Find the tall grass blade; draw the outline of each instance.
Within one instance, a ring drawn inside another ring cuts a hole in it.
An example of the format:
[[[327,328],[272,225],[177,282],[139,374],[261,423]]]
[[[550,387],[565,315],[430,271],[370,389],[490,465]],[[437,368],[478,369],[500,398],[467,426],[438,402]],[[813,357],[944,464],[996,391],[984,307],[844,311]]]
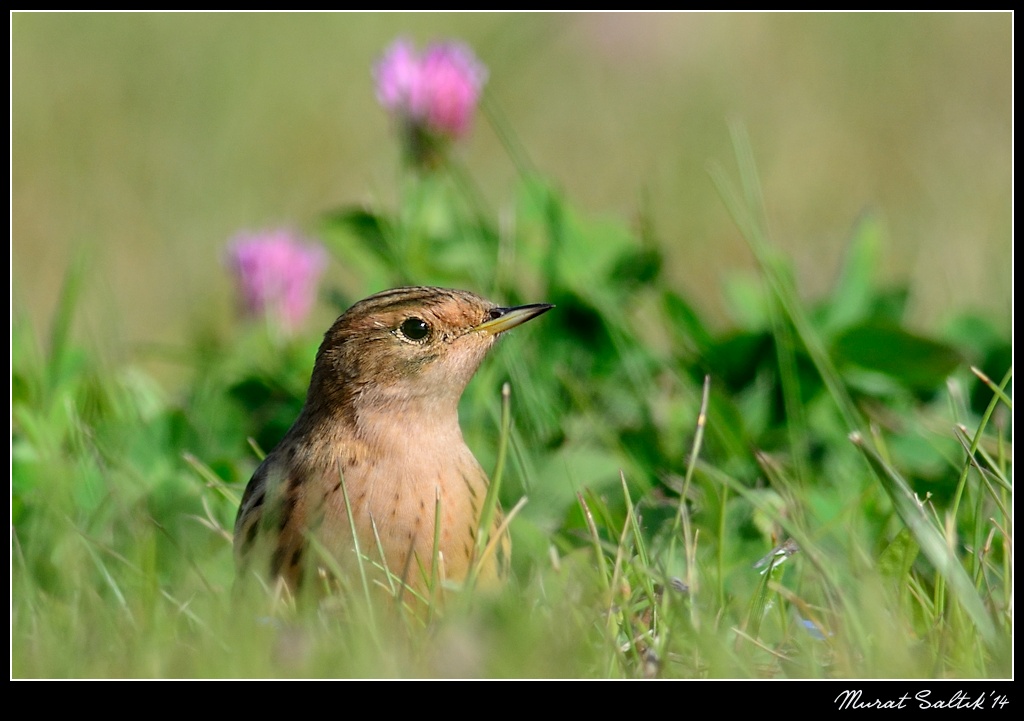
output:
[[[793,326],[827,388],[848,429],[855,432],[861,425],[860,415],[844,385],[819,334],[815,329],[794,288],[792,280],[769,242],[769,235],[764,219],[763,205],[757,171],[748,137],[741,123],[730,123],[730,129],[744,193],[742,199],[720,165],[714,164],[708,169],[722,199],[753,253],[769,286],[789,321]]]
[[[893,467],[885,462],[873,449],[869,448],[860,433],[853,433],[850,438],[868,461],[886,492],[891,499],[898,514],[913,535],[922,551],[955,594],[963,607],[988,643],[995,642],[995,628],[982,600],[961,563],[947,544],[941,532],[933,524],[907,482]]]

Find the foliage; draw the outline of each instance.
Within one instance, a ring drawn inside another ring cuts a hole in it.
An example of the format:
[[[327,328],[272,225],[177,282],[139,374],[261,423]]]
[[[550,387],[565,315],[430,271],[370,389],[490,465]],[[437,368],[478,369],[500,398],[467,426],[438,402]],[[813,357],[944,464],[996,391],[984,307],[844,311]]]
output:
[[[352,593],[310,609],[295,609],[275,594],[232,600],[231,530],[239,496],[262,451],[276,443],[300,408],[317,338],[288,339],[251,327],[228,339],[198,337],[187,351],[192,373],[184,393],[172,398],[132,364],[109,364],[70,339],[80,275],[72,269],[45,350],[19,317],[12,330],[12,675],[17,677],[430,676],[561,677],[997,677],[1010,675],[1012,504],[1010,345],[1003,330],[966,316],[936,336],[905,326],[907,291],[878,285],[887,244],[881,217],[867,212],[852,225],[845,262],[826,298],[801,299],[787,263],[768,238],[751,152],[737,129],[738,187],[716,166],[711,174],[759,265],[759,276],[729,282],[733,326],[715,329],[663,273],[663,240],[648,217],[629,227],[617,219],[582,216],[551,184],[525,169],[509,209],[485,208],[471,181],[450,158],[429,173],[409,172],[398,209],[342,207],[322,217],[317,235],[361,284],[327,291],[339,311],[369,292],[407,283],[468,288],[508,304],[550,302],[558,307],[501,345],[464,395],[460,414],[468,443],[486,467],[495,468],[500,442],[509,441],[500,495],[506,509],[526,500],[512,523],[515,580],[497,596],[455,591],[426,621]],[[502,432],[500,387],[511,386],[510,421]]]

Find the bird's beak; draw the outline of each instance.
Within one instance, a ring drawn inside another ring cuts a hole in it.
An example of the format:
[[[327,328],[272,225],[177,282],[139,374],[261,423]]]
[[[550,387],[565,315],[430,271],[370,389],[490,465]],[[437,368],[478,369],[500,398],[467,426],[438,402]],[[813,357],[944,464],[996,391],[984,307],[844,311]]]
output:
[[[490,319],[472,329],[491,335],[497,335],[522,324],[540,315],[554,307],[552,304],[542,304],[525,305],[507,308],[496,307],[490,311]]]

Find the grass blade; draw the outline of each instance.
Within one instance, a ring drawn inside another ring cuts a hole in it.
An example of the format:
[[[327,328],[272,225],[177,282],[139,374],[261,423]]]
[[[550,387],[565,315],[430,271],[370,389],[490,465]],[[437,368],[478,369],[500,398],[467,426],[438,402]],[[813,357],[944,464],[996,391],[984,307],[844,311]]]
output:
[[[913,535],[922,551],[955,594],[966,612],[988,642],[992,643],[995,639],[995,628],[982,600],[963,566],[948,545],[941,532],[933,525],[921,504],[905,479],[876,452],[866,444],[860,433],[854,433],[849,437],[868,461],[894,505],[898,514]]]

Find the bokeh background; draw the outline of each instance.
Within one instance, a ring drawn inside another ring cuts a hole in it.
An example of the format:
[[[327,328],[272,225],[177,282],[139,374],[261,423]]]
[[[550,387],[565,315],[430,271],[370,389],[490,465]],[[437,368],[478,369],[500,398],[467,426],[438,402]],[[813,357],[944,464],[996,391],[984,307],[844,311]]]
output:
[[[748,129],[758,162],[774,241],[792,257],[802,294],[815,298],[833,283],[850,228],[865,209],[878,213],[888,234],[881,278],[911,285],[910,324],[934,330],[955,313],[977,309],[1009,331],[1012,288],[1012,16],[1006,13],[885,14],[399,14],[102,14],[14,13],[12,17],[12,299],[14,313],[27,315],[43,338],[65,274],[72,264],[85,264],[86,282],[74,332],[97,348],[142,359],[158,374],[175,374],[162,348],[181,346],[197,324],[226,328],[233,320],[232,289],[222,263],[224,245],[236,232],[284,226],[310,228],[324,212],[347,204],[396,207],[400,153],[387,117],[375,102],[370,66],[395,38],[465,40],[489,69],[485,110],[459,156],[497,217],[512,203],[518,173],[497,129],[507,128],[529,160],[584,212],[647,221],[667,252],[669,277],[714,321],[726,323],[728,279],[754,266],[707,173],[708,162],[720,162],[734,174],[727,122],[737,119]],[[351,272],[336,262],[327,270],[327,285],[354,285]],[[322,303],[309,331],[318,335],[337,311]]]

